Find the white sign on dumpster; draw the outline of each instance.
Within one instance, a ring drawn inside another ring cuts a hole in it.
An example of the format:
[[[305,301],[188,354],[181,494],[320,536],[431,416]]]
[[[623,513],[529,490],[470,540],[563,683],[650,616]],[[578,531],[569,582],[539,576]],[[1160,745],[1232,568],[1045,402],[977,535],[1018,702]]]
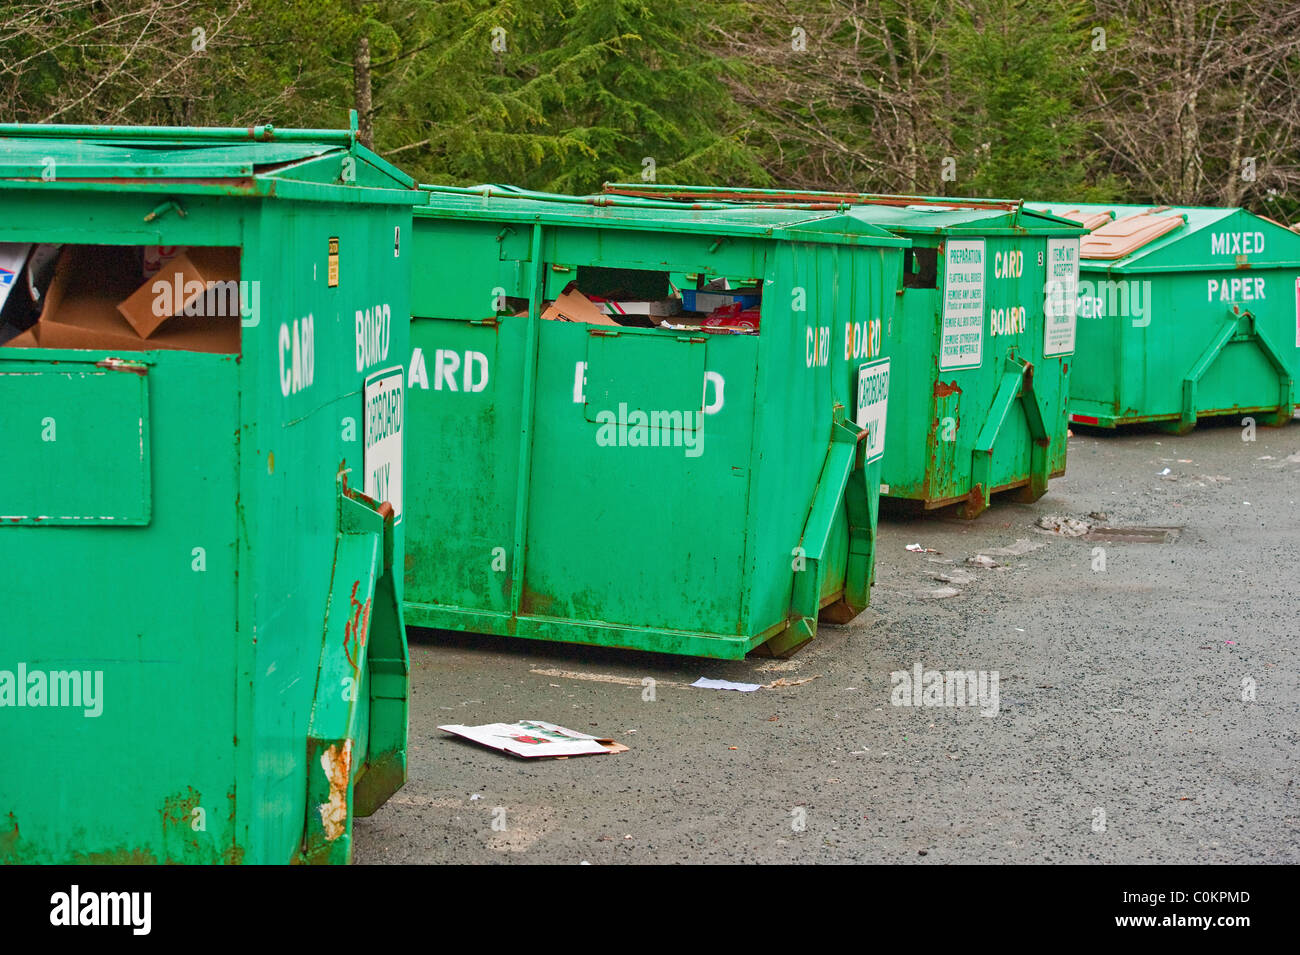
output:
[[[365,386],[364,430],[364,493],[381,502],[388,501],[394,509],[395,521],[399,520],[402,514],[403,462],[402,420],[404,411],[403,370],[399,367],[380,372],[368,379]]]
[[[1080,270],[1079,238],[1047,239],[1046,258],[1046,283],[1044,355],[1049,356],[1072,354],[1075,346]]]
[[[857,394],[857,406],[855,422],[859,428],[867,430],[866,460],[870,463],[883,455],[886,429],[890,360],[887,358],[860,366]]]
[[[939,364],[941,369],[976,367],[982,363],[982,337],[984,322],[985,243],[983,239],[973,240],[950,239],[946,244],[942,320]]]

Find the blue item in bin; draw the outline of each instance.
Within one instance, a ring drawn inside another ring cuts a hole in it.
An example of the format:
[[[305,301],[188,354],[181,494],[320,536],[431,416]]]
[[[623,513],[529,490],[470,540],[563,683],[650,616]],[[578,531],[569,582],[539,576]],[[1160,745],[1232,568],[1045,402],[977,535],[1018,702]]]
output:
[[[761,300],[761,293],[757,291],[729,290],[707,291],[708,290],[681,289],[682,303],[684,311],[711,313],[717,308],[739,303],[744,311],[759,307]]]

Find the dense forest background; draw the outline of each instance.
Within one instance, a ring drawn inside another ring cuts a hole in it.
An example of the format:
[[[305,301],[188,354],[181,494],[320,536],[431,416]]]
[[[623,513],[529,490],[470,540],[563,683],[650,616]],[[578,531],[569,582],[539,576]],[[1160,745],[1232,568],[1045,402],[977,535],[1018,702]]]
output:
[[[0,117],[3,121],[201,125],[343,126],[350,107],[360,110],[362,139],[422,181],[459,184],[506,182],[541,189],[586,193],[613,179],[934,194],[1241,205],[1289,223],[1300,217],[1300,3],[1288,0],[603,0],[3,0],[0,4]]]

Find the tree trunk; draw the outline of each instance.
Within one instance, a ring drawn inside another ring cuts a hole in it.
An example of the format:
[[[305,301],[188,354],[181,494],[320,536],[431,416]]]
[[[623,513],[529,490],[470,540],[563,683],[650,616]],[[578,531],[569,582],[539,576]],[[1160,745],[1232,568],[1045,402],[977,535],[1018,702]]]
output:
[[[357,42],[354,60],[354,100],[359,122],[358,139],[366,148],[373,149],[373,124],[370,55],[368,36],[360,36]]]

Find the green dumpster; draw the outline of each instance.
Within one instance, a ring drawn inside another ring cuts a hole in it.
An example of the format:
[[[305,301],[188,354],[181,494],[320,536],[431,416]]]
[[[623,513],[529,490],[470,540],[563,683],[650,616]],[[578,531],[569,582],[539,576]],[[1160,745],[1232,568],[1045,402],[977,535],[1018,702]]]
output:
[[[431,187],[429,206],[416,210],[411,330],[406,611],[408,625],[736,659],[759,647],[788,654],[814,636],[819,618],[846,622],[868,605],[890,368],[879,331],[890,320],[905,241],[834,210],[683,209],[675,205],[525,194],[493,187],[460,191]],[[733,284],[735,315],[714,327],[671,297],[669,275],[693,272]],[[843,348],[846,326],[867,336],[853,354]]]
[[[767,204],[821,202],[850,204],[852,216],[909,239],[895,320],[886,332],[895,380],[890,396],[891,431],[882,466],[882,495],[920,502],[926,509],[959,503],[959,514],[972,518],[988,507],[992,493],[1013,489],[1020,500],[1034,501],[1046,491],[1049,478],[1064,474],[1067,442],[1066,405],[1074,332],[1073,297],[1045,294],[1052,278],[1069,288],[1077,278],[1079,226],[1027,209],[1019,201],[885,196],[838,193],[609,184],[606,194]]]
[[[19,265],[9,270],[0,356],[0,441],[8,476],[0,490],[0,563],[7,580],[7,624],[0,639],[0,862],[125,862],[232,863],[347,862],[354,816],[370,813],[403,784],[406,772],[408,669],[399,577],[391,569],[402,553],[401,412],[408,326],[411,205],[424,199],[407,177],[356,143],[356,131],[24,126],[0,126],[0,249]]]
[[[1093,231],[1082,240],[1077,351],[1069,404],[1071,421],[1105,428],[1145,422],[1179,433],[1192,429],[1200,417],[1219,415],[1256,416],[1261,424],[1280,425],[1290,421],[1296,400],[1295,382],[1300,369],[1300,234],[1240,208],[1166,207],[1053,203],[1034,206],[1083,223]]]

